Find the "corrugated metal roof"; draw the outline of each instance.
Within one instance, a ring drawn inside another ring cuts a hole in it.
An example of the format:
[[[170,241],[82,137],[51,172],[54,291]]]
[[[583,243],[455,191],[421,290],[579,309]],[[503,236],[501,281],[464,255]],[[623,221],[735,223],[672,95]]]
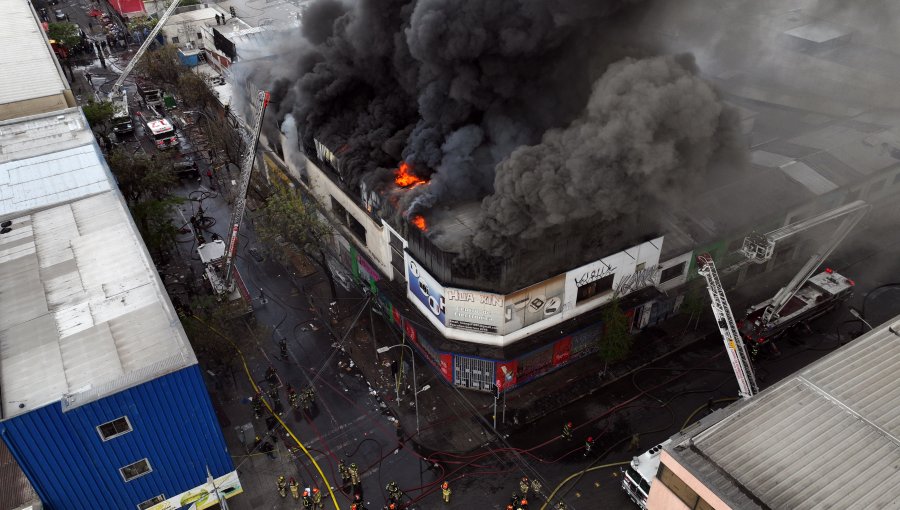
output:
[[[892,324],[885,324],[749,400],[731,406],[729,415],[717,422],[685,436],[679,436],[667,449],[673,457],[734,508],[812,509],[819,508],[900,508],[900,377],[900,319],[899,315]]]
[[[12,456],[4,441],[0,441],[0,510],[9,510],[18,508],[26,504],[37,501],[37,495],[20,467]]]
[[[0,80],[0,104],[6,104],[59,94],[68,89],[68,85],[60,73],[46,38],[29,3],[23,0],[3,2],[3,13],[0,17]]]
[[[68,110],[65,114],[39,117],[13,123],[0,123],[0,218],[5,218],[116,188],[106,167],[99,149],[94,142],[79,110]]]
[[[10,233],[0,236],[0,294],[6,297],[0,301],[0,383],[3,417],[11,417],[57,400],[63,396],[104,388],[103,392],[92,391],[93,399],[120,389],[149,379],[196,362],[183,331],[121,197],[115,190],[99,194],[16,218]],[[174,356],[178,358],[174,367],[170,359]]]

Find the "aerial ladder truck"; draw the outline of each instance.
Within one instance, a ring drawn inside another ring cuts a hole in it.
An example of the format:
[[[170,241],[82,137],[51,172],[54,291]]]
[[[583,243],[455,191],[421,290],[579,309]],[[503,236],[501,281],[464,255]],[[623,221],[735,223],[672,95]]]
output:
[[[751,263],[762,264],[771,260],[777,243],[798,233],[837,220],[841,220],[825,243],[821,244],[786,286],[782,287],[772,298],[750,307],[745,318],[739,324],[735,320],[711,255],[705,254],[697,256],[698,272],[705,278],[711,299],[711,306],[738,381],[740,395],[745,398],[753,396],[758,390],[747,349],[747,344],[763,344],[777,337],[796,325],[822,315],[851,296],[854,282],[830,269],[814,274],[821,264],[846,237],[871,207],[863,201],[855,201],[811,218],[796,222],[764,234],[754,232],[744,239],[740,252],[747,259],[739,264]]]
[[[706,253],[697,256],[698,272],[706,281],[713,313],[738,383],[740,397],[747,399],[753,397],[759,390],[747,348],[748,343],[763,343],[783,333],[795,325],[823,314],[850,296],[854,282],[829,269],[813,276],[815,271],[852,230],[871,207],[863,201],[855,201],[809,219],[796,222],[764,234],[752,233],[744,239],[740,252],[746,259],[727,269],[733,270],[749,263],[765,264],[773,257],[776,243],[796,234],[838,219],[840,223],[825,243],[821,245],[786,286],[780,289],[774,297],[751,307],[746,318],[738,324],[735,320],[712,256]],[[659,468],[661,450],[672,440],[668,440],[633,458],[623,473],[622,488],[637,506],[646,510],[650,487]]]
[[[235,261],[240,227],[245,211],[248,192],[264,115],[271,95],[266,91],[260,91],[258,95],[255,116],[248,136],[247,151],[242,161],[235,202],[230,224],[230,233],[226,242],[221,239],[214,239],[209,242],[203,242],[198,248],[198,253],[203,264],[206,277],[219,299],[231,301],[242,301],[246,311],[249,312],[251,299],[235,265]]]
[[[115,104],[123,103],[127,105],[127,93],[123,87],[125,81],[130,75],[137,64],[146,52],[168,19],[174,12],[181,2],[181,0],[174,0],[159,18],[156,24],[139,48],[129,61],[119,76],[113,84],[107,98]]]

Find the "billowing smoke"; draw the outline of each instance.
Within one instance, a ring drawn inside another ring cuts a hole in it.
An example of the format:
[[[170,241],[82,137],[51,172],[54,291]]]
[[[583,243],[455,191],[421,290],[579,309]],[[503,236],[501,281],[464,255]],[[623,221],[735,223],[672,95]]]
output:
[[[534,247],[546,234],[566,230],[565,223],[589,219],[591,225],[599,226],[631,213],[641,197],[661,197],[664,189],[679,190],[699,176],[720,143],[718,132],[723,110],[715,93],[697,77],[690,59],[668,57],[618,61],[626,54],[638,54],[603,39],[602,34],[623,12],[642,8],[638,0],[358,0],[354,3],[335,0],[318,0],[304,13],[302,42],[282,42],[281,61],[267,61],[253,69],[253,80],[271,91],[278,124],[290,114],[297,120],[299,142],[309,154],[315,138],[340,157],[343,180],[352,189],[364,182],[367,189],[389,186],[393,171],[402,159],[430,183],[397,193],[401,213],[424,212],[438,205],[483,199],[483,227],[471,247],[501,256],[525,244]]]
[[[716,151],[726,142],[718,134],[731,132],[723,128],[723,107],[716,94],[708,84],[696,76],[693,61],[687,56],[626,59],[612,65],[595,84],[584,113],[565,128],[551,129],[544,134],[539,144],[517,148],[496,169],[493,194],[483,200],[483,228],[474,238],[475,245],[493,255],[505,255],[510,248],[524,249],[569,224],[579,221],[585,230],[638,214],[648,206],[648,200],[660,202],[683,195],[705,171]]]

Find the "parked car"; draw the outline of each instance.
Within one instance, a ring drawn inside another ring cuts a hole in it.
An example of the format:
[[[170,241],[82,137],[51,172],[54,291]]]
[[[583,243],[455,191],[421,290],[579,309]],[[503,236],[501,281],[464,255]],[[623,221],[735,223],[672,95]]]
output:
[[[61,10],[57,9],[54,14],[55,14],[55,19],[58,21],[65,21],[67,17],[65,13]]]

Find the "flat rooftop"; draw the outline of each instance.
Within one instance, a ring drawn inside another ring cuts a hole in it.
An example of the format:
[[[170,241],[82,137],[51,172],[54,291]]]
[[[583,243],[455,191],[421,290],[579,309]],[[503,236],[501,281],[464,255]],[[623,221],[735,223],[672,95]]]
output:
[[[44,136],[44,129],[29,132],[34,138],[48,140],[43,148],[33,139],[26,159],[6,161],[1,165],[3,208],[0,219],[11,222],[9,231],[0,235],[0,339],[0,409],[5,419],[63,399],[63,406],[77,406],[197,362],[136,227],[93,138],[86,145],[58,150],[57,144]],[[18,134],[24,144],[34,119],[25,119]],[[47,115],[64,123],[81,114],[77,109],[61,115]],[[13,123],[4,123],[2,128],[10,128]]]
[[[665,449],[669,454],[733,508],[787,508],[799,510],[818,508],[894,508],[900,499],[900,379],[900,315],[747,401],[739,402],[724,410],[725,418],[676,437]]]
[[[57,65],[51,49],[32,8],[29,1],[15,0],[3,3],[3,13],[0,17],[0,80],[0,105],[57,95],[69,88]]]

